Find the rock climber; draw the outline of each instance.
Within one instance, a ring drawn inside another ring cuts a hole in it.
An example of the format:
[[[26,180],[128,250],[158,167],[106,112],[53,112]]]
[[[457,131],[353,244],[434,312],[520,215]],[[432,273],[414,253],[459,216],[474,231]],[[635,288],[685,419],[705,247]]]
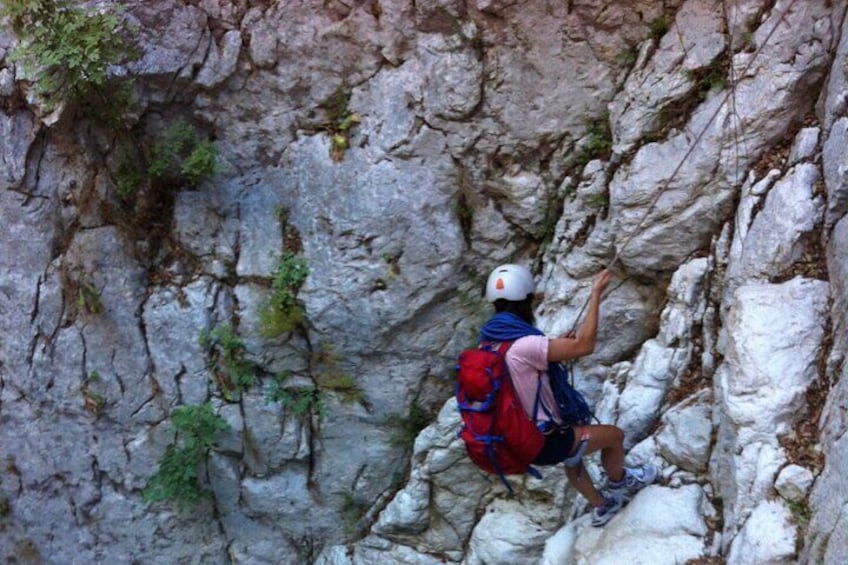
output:
[[[549,339],[536,328],[533,307],[535,285],[532,275],[526,267],[507,263],[494,269],[487,281],[486,299],[494,305],[496,313],[481,329],[481,339],[493,343],[512,341],[505,357],[511,381],[524,410],[532,419],[534,414],[537,427],[545,434],[545,443],[533,465],[546,466],[564,463],[568,482],[592,505],[591,522],[593,526],[603,526],[644,486],[657,480],[657,469],[652,466],[633,468],[624,466],[623,430],[613,425],[567,425],[561,419],[550,381],[551,372],[561,370],[559,363],[592,354],[595,347],[602,296],[610,281],[612,275],[605,269],[594,280],[585,321],[577,333]],[[601,451],[601,463],[607,475],[607,486],[601,493],[583,467],[582,458],[597,451]],[[535,406],[540,378],[541,384],[538,395],[540,406]]]

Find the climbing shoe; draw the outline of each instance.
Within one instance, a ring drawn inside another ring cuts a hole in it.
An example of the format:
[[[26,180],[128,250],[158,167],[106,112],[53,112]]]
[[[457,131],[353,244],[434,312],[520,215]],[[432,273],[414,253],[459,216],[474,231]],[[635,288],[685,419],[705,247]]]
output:
[[[624,476],[622,480],[618,481],[608,480],[608,491],[619,497],[626,503],[643,487],[653,483],[657,479],[658,473],[657,468],[649,465],[639,468],[634,468],[624,467]]]
[[[604,525],[610,521],[617,512],[621,509],[623,501],[618,494],[604,493],[604,502],[601,506],[593,508],[591,515],[591,525],[595,527],[599,527]]]

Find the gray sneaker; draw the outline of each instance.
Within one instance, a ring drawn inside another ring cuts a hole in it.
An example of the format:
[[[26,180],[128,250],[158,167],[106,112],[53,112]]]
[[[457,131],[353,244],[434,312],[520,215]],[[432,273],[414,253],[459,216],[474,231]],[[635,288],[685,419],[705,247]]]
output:
[[[591,525],[595,527],[603,526],[611,520],[617,512],[622,508],[623,501],[619,494],[603,493],[604,503],[602,506],[593,508],[591,515]]]
[[[658,474],[657,468],[651,465],[646,466],[639,468],[624,467],[624,478],[620,481],[608,481],[608,491],[618,496],[625,502],[629,501],[640,489],[656,481]]]

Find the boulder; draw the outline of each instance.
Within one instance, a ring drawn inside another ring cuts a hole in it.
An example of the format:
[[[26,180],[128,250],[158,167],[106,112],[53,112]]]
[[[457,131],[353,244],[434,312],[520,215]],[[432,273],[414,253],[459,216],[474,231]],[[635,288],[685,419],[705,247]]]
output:
[[[805,500],[814,481],[814,474],[808,469],[795,464],[791,464],[783,468],[778,475],[775,483],[775,487],[778,493],[786,500],[793,503],[800,503]]]
[[[586,564],[610,564],[621,563],[624,556],[637,562],[671,565],[704,556],[704,538],[707,534],[708,529],[703,517],[704,494],[698,485],[690,485],[677,489],[672,489],[654,485],[645,488],[603,528],[592,528],[587,516],[571,522],[564,527],[548,541],[541,562],[546,565],[565,563]]]
[[[728,565],[755,565],[763,563],[778,564],[786,564],[795,563],[795,538],[797,534],[797,528],[792,522],[792,514],[782,501],[762,501],[755,508],[734,540],[727,558]]]

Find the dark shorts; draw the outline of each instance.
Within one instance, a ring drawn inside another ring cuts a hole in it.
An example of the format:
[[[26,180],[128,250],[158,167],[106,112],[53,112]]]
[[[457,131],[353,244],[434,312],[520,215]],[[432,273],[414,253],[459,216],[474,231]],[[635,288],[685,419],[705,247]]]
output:
[[[573,427],[568,427],[563,429],[555,431],[548,435],[542,450],[532,463],[538,465],[552,465],[557,464],[568,458],[574,448],[575,438]]]

